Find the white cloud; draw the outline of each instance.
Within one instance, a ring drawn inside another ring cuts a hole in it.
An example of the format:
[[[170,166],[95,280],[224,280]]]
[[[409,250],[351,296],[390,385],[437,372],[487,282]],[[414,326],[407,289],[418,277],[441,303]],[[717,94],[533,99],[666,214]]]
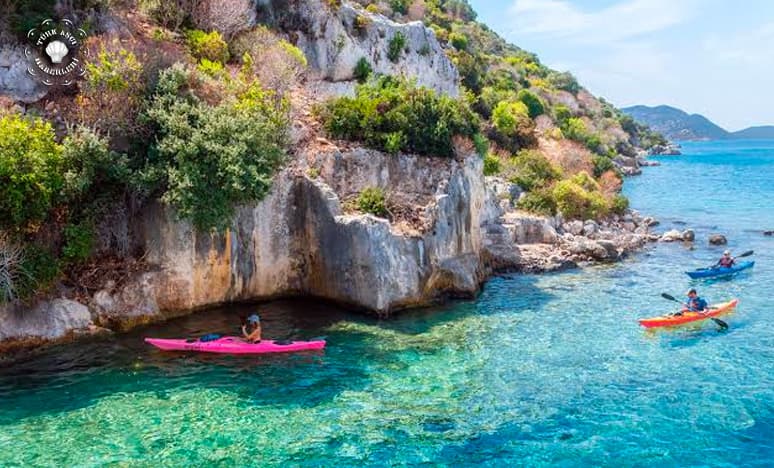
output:
[[[683,22],[692,16],[696,10],[697,0],[625,0],[595,12],[585,12],[563,0],[515,0],[509,10],[509,18],[514,34],[562,37],[586,43],[609,43],[663,30]]]
[[[774,56],[771,52],[771,46],[774,42],[774,21],[747,32],[736,32],[732,35],[726,35],[722,37],[711,37],[704,42],[704,47],[709,56],[721,64],[753,66],[757,68],[764,64],[774,64]]]

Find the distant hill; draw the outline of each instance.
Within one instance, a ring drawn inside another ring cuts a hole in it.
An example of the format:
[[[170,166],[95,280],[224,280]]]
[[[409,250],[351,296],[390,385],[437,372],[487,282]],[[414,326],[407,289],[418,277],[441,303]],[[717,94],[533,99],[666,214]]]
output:
[[[679,109],[665,105],[653,107],[639,105],[621,109],[622,111],[641,123],[649,126],[654,130],[663,134],[671,140],[707,140],[726,139],[731,137],[730,133],[700,114],[689,114]]]
[[[684,141],[701,140],[742,139],[774,139],[774,126],[757,126],[734,132],[727,131],[700,114],[689,114],[679,109],[664,105],[653,107],[638,105],[621,109],[625,113],[629,115],[637,121],[648,126],[672,140]]]
[[[774,126],[756,126],[754,127],[750,127],[746,129],[735,132],[731,134],[733,138],[738,139],[774,139]]]

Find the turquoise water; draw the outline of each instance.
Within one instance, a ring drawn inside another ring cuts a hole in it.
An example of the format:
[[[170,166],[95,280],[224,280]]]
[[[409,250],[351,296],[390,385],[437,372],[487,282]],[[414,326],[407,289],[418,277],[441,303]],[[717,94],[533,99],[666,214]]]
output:
[[[502,277],[491,280],[477,300],[406,313],[394,319],[380,321],[309,301],[279,301],[261,306],[266,336],[302,338],[326,335],[330,346],[322,352],[246,357],[190,355],[158,352],[141,343],[142,336],[176,336],[233,331],[237,315],[248,309],[244,306],[208,311],[118,336],[51,348],[0,368],[0,466],[109,466],[253,465],[328,466],[439,465],[774,466],[774,317],[769,307],[774,276],[774,238],[762,236],[762,229],[774,229],[774,141],[684,144],[685,157],[661,158],[663,167],[646,168],[643,176],[626,181],[634,207],[663,220],[659,229],[693,227],[698,236],[694,251],[681,244],[658,244],[620,264],[551,275]],[[660,293],[682,294],[691,284],[711,301],[741,297],[739,311],[724,318],[731,327],[723,333],[712,322],[671,332],[645,332],[635,320],[671,309]],[[691,282],[680,270],[710,264],[723,248],[707,246],[706,237],[715,231],[726,234],[734,251],[755,249],[756,268],[730,281]]]

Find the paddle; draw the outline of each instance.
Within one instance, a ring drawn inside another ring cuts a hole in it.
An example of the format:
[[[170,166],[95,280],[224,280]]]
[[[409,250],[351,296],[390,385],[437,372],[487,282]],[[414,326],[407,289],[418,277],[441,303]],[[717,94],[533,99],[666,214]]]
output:
[[[728,329],[728,324],[725,322],[721,320],[714,317],[708,317],[716,323],[723,329]],[[684,305],[683,303],[672,296],[666,293],[662,293],[661,296],[662,297],[668,300],[676,302],[682,304],[680,305]]]

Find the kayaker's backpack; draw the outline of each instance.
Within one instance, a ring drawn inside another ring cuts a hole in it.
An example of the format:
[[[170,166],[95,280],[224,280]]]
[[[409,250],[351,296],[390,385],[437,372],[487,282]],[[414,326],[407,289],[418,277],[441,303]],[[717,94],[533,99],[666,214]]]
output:
[[[221,336],[221,335],[212,333],[214,334],[208,334],[203,336],[198,340],[201,342],[205,342],[214,341],[222,337]]]

